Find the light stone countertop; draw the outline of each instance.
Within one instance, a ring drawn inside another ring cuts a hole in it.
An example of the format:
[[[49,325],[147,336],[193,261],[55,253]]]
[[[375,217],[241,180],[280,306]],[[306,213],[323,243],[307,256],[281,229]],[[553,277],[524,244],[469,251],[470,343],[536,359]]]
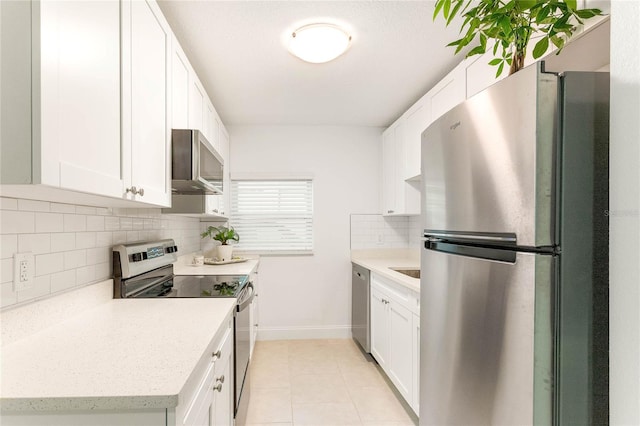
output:
[[[174,275],[250,275],[257,267],[259,263],[259,258],[250,258],[244,262],[227,264],[225,265],[211,265],[195,266],[191,264],[194,254],[190,254],[179,257],[177,262],[173,263],[174,271]]]
[[[118,299],[109,301],[2,347],[0,409],[9,411],[80,410],[115,410],[176,407],[182,399],[181,392],[201,359],[208,355],[206,349],[236,304],[235,298],[186,298],[182,299]]]
[[[413,278],[393,270],[389,268],[394,267],[413,269],[420,269],[420,263],[419,250],[413,249],[373,249],[369,250],[351,250],[351,261],[369,270],[373,273],[379,274],[420,294],[420,279]]]

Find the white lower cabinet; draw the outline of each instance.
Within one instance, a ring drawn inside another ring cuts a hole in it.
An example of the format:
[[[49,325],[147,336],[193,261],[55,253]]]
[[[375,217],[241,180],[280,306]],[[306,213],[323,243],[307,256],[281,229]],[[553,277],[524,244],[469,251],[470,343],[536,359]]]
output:
[[[388,310],[387,306],[388,302],[382,289],[372,284],[371,289],[370,313],[371,329],[371,353],[381,367],[386,370],[390,347],[389,343],[390,339],[390,329]]]
[[[411,403],[413,394],[413,374],[412,325],[413,315],[409,310],[390,298],[388,306],[389,336],[389,342],[390,348],[387,369],[389,377],[406,400]]]
[[[412,409],[417,413],[417,406],[419,387],[417,364],[419,364],[419,308],[416,301],[420,297],[416,293],[374,273],[371,280],[371,353],[383,370]]]
[[[232,316],[229,321],[225,332],[213,349],[209,363],[193,396],[186,405],[186,410],[181,417],[181,407],[176,408],[176,419],[175,424],[169,417],[167,425],[186,426],[224,426],[233,424],[233,377],[232,373],[233,337]]]

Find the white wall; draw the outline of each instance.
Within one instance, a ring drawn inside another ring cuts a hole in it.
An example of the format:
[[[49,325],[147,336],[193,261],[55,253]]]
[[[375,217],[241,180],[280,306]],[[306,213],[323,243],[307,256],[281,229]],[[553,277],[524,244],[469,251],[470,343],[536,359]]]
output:
[[[640,425],[640,147],[640,27],[640,2],[633,0],[613,0],[612,4],[611,51],[611,138],[610,161],[610,334],[610,418],[612,425]]]
[[[375,213],[379,212],[380,164],[380,142],[381,128],[321,126],[229,126],[231,142],[231,174],[255,172],[262,173],[299,173],[314,176],[314,256],[294,256],[262,257],[259,269],[260,289],[260,339],[295,338],[350,337],[351,286],[350,241],[350,213]]]
[[[170,238],[175,239],[180,255],[196,251],[200,249],[199,219],[162,215],[159,208],[105,208],[0,197],[0,236],[1,240],[0,269],[0,304],[3,308],[29,302],[71,289],[102,281],[112,277],[111,245],[147,239]],[[17,252],[33,252],[35,257],[35,278],[32,288],[17,292],[13,292],[13,255]]]

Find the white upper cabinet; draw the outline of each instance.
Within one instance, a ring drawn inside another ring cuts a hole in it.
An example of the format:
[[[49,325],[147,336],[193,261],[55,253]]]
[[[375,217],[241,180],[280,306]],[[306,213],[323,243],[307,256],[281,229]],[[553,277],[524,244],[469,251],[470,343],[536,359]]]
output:
[[[204,133],[204,124],[205,120],[204,118],[207,95],[197,76],[193,73],[190,84],[189,99],[189,128],[192,129],[198,130]]]
[[[403,116],[383,133],[382,150],[382,214],[386,216],[399,215],[418,215],[420,211],[420,197],[419,186],[414,182],[409,182],[405,180],[407,161],[405,151],[407,147],[406,141],[407,123]]]
[[[120,5],[116,2],[81,2],[48,1],[44,2],[1,2],[2,38],[17,40],[9,45],[2,44],[2,97],[11,96],[12,103],[2,105],[2,184],[37,184],[112,197],[122,197],[123,189],[120,134]],[[5,195],[29,197],[52,192],[39,188],[25,186],[19,189],[2,186]]]
[[[173,36],[172,41],[172,73],[171,71],[172,79],[171,93],[172,103],[171,127],[177,129],[185,129],[189,128],[189,101],[190,79],[191,68],[188,60],[177,39]]]
[[[41,116],[42,153],[44,158],[58,158],[57,162],[42,162],[43,181],[52,182],[59,176],[60,187],[86,192],[117,197],[122,195],[120,135],[120,98],[119,93],[120,79],[119,58],[120,54],[119,37],[119,5],[115,2],[41,2],[42,33]]]
[[[172,58],[171,52],[172,36],[170,28],[156,2],[147,0],[134,0],[122,2],[122,51],[122,70],[123,86],[122,103],[124,160],[130,160],[125,163],[125,172],[130,169],[130,178],[125,174],[125,184],[128,197],[142,202],[160,206],[171,206],[170,167],[170,144],[171,66]]]
[[[398,139],[402,131],[402,123],[397,123],[386,130],[382,136],[382,215],[391,215],[400,213],[398,187],[397,171],[399,167],[400,163],[399,155],[402,154],[402,141]]]
[[[421,134],[428,126],[431,122],[431,102],[426,94],[404,114],[405,126],[404,148],[405,160],[405,166],[402,178],[405,180],[417,178],[421,173]]]
[[[431,117],[430,122],[434,121],[451,109],[462,102],[466,99],[466,86],[465,63],[463,62],[448,74],[437,84],[427,94],[430,107]]]

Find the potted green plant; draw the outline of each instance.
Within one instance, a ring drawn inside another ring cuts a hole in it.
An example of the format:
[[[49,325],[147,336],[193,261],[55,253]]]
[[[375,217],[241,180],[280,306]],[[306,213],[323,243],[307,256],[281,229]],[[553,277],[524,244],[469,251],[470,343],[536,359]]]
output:
[[[496,78],[501,74],[506,63],[510,68],[509,75],[523,68],[527,48],[532,37],[539,38],[534,47],[532,54],[534,59],[540,58],[547,50],[551,42],[558,48],[557,55],[576,30],[575,22],[582,24],[583,20],[602,14],[600,9],[577,9],[577,0],[436,0],[433,17],[434,21],[440,13],[449,25],[458,14],[464,18],[460,31],[463,37],[448,44],[456,47],[456,54],[471,43],[477,43],[468,53],[467,57],[478,54],[485,54],[488,45],[487,41],[493,39],[494,43],[492,48],[494,58],[488,63],[497,67]]]
[[[218,261],[230,261],[232,258],[233,246],[229,245],[230,241],[238,242],[240,238],[236,231],[231,227],[220,226],[220,227],[209,226],[201,235],[202,238],[210,237],[212,239],[221,243],[220,245],[216,247]]]

